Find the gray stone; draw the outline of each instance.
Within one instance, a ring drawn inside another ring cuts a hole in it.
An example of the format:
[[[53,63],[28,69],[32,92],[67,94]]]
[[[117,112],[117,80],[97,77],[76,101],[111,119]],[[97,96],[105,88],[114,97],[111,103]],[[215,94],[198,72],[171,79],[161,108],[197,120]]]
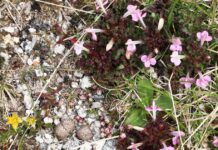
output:
[[[55,134],[59,140],[63,140],[67,138],[74,130],[75,129],[75,125],[74,121],[69,119],[70,120],[66,120],[60,121],[62,122],[58,124],[55,128]]]
[[[104,95],[96,95],[98,94],[94,95],[93,94],[92,99],[94,99],[95,101],[99,101],[104,99],[105,98]]]
[[[96,108],[101,108],[102,107],[102,103],[98,102],[94,102],[93,101],[92,106],[91,108],[95,109]]]
[[[85,140],[85,141],[89,140],[93,138],[93,134],[89,126],[87,124],[86,126],[82,126],[81,128],[77,130],[77,137],[81,140]]]
[[[107,141],[103,147],[103,149],[101,150],[116,150],[116,141],[114,140],[111,140]]]

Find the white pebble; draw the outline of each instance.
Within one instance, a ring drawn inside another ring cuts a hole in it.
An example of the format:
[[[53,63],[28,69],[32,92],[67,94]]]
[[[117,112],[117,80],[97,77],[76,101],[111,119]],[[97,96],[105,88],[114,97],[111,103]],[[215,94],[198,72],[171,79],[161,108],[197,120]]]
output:
[[[14,33],[16,29],[16,27],[9,27],[11,26],[2,28],[3,30],[9,33]]]
[[[61,44],[57,44],[54,48],[54,52],[57,54],[63,54],[65,47],[65,46]]]
[[[80,85],[82,89],[90,88],[93,84],[91,82],[89,77],[88,76],[84,76],[81,80],[80,78]]]
[[[82,118],[85,118],[87,115],[86,110],[81,108],[77,111],[78,115]]]
[[[35,140],[40,143],[43,143],[44,141],[41,136],[36,136]]]
[[[74,74],[75,77],[81,78],[83,75],[81,72],[77,71],[75,71]]]
[[[30,33],[35,33],[36,31],[36,29],[32,28],[30,28],[28,29]]]
[[[53,119],[48,117],[45,117],[44,119],[44,123],[47,123],[45,124],[49,123],[53,123]]]
[[[37,77],[42,77],[44,75],[41,69],[35,69],[35,73]]]
[[[14,49],[16,53],[23,53],[23,49],[19,47],[17,47]]]
[[[97,108],[101,108],[102,107],[102,103],[98,102],[94,102],[93,101],[92,106],[91,108],[96,109]]]
[[[55,119],[54,122],[55,125],[57,125],[61,122],[60,121],[59,119]]]
[[[72,88],[78,88],[79,86],[77,82],[72,82],[71,85]]]

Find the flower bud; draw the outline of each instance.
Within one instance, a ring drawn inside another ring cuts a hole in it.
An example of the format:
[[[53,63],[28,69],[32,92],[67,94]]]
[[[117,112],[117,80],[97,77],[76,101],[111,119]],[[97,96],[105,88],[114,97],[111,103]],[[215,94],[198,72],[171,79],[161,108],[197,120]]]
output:
[[[158,31],[159,31],[163,28],[164,24],[164,19],[162,18],[159,19],[158,27]]]

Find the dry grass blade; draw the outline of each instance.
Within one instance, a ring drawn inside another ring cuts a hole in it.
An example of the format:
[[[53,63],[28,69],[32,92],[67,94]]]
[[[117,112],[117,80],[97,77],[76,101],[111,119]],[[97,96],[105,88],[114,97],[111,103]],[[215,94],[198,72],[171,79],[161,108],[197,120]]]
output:
[[[35,0],[38,2],[48,5],[50,5],[63,8],[69,9],[75,11],[89,14],[93,14],[93,11],[86,11],[79,9],[77,9],[71,6],[71,7],[60,5],[48,2],[39,0]]]

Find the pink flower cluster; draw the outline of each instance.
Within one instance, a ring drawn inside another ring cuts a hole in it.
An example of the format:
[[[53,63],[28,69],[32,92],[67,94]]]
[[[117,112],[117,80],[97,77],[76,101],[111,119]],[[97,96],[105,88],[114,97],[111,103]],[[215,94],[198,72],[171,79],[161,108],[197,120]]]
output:
[[[179,55],[179,52],[182,52],[182,43],[179,37],[175,37],[171,39],[172,44],[170,46],[170,51],[171,49],[172,53],[170,57],[171,57],[171,61],[175,66],[179,66],[181,63],[181,59],[185,57],[181,55]],[[199,32],[195,35],[197,35],[197,40],[201,42],[201,45],[202,47],[205,41],[208,42],[212,40],[212,38],[207,31],[201,31],[203,32]]]
[[[175,145],[179,144],[180,140],[181,137],[185,136],[185,133],[181,131],[173,131],[172,130],[171,135],[175,136],[172,138],[172,142],[174,146]],[[167,146],[163,141],[162,145],[163,143],[163,148],[159,150],[174,150],[174,147],[170,146]]]
[[[130,59],[130,58],[134,53],[136,50],[136,45],[138,44],[142,44],[142,41],[137,40],[139,41],[132,41],[132,39],[128,39],[126,43],[124,44],[127,45],[126,54],[126,58],[129,59]]]
[[[146,56],[148,55],[142,55],[141,58],[142,63],[143,62],[145,67],[147,68],[151,66],[152,65],[153,67],[156,63],[156,59],[151,57],[150,55]]]
[[[172,142],[174,146],[175,145],[179,144],[180,140],[181,137],[185,136],[185,133],[181,131],[173,131],[172,130],[171,135],[175,136],[172,138]],[[163,141],[162,145],[163,143],[163,148],[159,150],[175,150],[174,147],[170,146],[167,146]]]
[[[182,44],[180,38],[177,37],[172,39],[172,43],[170,47],[171,52],[172,51],[176,51],[181,52],[182,50],[182,45],[181,47]]]
[[[163,143],[163,148],[159,150],[175,150],[174,147],[170,146],[167,146],[163,141],[162,145]]]
[[[104,32],[104,30],[100,29],[89,28],[85,29],[85,32],[90,33],[91,33],[92,37],[92,40],[97,41],[98,39],[96,33]]]
[[[201,45],[202,47],[205,41],[208,42],[212,40],[212,36],[209,36],[209,33],[206,31],[201,31],[203,32],[198,32],[197,35],[197,40],[201,42]]]
[[[218,137],[216,136],[215,135],[212,143],[214,146],[215,147],[217,147],[218,149]]]
[[[172,44],[170,45],[170,49],[172,52],[171,57],[170,55],[171,59],[170,59],[172,63],[174,63],[175,66],[179,66],[181,63],[181,59],[184,57],[181,55],[179,55],[179,52],[182,52],[182,43],[179,37],[176,37],[172,38]]]
[[[130,14],[132,18],[132,21],[136,22],[140,21],[144,28],[146,28],[146,26],[143,20],[143,19],[146,15],[146,13],[141,13],[143,12],[139,9],[137,9],[137,6],[133,5],[128,5],[127,8],[127,12],[122,16],[125,18],[129,16]]]
[[[180,138],[183,136],[185,136],[185,133],[181,131],[173,131],[172,130],[171,135],[175,136],[172,138],[172,142],[174,146],[175,145],[179,144]]]
[[[184,77],[180,78],[180,84],[184,85],[186,89],[191,88],[191,85],[194,83],[196,83],[197,87],[199,87],[203,89],[207,89],[207,87],[211,81],[212,81],[210,76],[208,75],[202,75],[202,74],[201,72],[197,73],[199,74],[199,78],[195,81],[195,79],[188,76],[190,75],[188,73],[186,77]]]

